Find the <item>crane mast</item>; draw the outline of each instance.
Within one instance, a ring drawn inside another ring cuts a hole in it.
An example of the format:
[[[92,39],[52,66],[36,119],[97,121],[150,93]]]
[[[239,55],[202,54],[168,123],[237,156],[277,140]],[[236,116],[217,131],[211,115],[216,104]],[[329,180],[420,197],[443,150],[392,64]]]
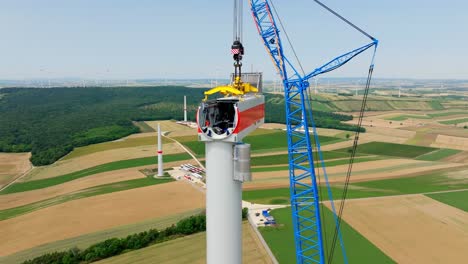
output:
[[[250,0],[250,5],[254,21],[268,53],[283,81],[284,88],[289,165],[290,195],[294,232],[297,263],[318,263],[322,264],[326,262],[326,254],[324,246],[324,235],[322,231],[319,190],[315,168],[316,164],[321,164],[327,184],[329,196],[336,226],[336,239],[334,236],[334,243],[338,238],[342,247],[344,262],[348,263],[340,231],[341,217],[337,216],[327,178],[319,141],[315,128],[308,94],[309,80],[314,77],[334,70],[342,66],[369,48],[374,47],[374,56],[378,41],[374,38],[317,0],[315,2],[369,38],[371,42],[333,59],[307,74],[299,72],[292,62],[286,55],[280,36],[280,32],[277,20],[282,27],[281,21],[271,0]],[[314,130],[313,137],[317,148],[316,153],[320,160],[314,160],[313,144],[309,132],[310,127]],[[366,90],[367,92],[374,65],[372,57]],[[358,134],[355,139],[351,161],[354,157]],[[328,256],[328,264],[333,260],[333,252]],[[347,180],[352,170],[348,170]],[[293,48],[293,54],[297,57]],[[363,110],[361,110],[361,120]]]

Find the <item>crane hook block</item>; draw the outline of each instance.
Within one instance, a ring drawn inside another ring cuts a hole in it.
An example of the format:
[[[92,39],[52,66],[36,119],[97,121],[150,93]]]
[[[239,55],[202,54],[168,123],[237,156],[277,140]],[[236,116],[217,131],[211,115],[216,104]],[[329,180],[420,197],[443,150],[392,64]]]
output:
[[[239,61],[242,60],[242,56],[244,55],[244,48],[241,42],[237,40],[235,40],[232,45],[231,48],[231,52],[235,61]]]

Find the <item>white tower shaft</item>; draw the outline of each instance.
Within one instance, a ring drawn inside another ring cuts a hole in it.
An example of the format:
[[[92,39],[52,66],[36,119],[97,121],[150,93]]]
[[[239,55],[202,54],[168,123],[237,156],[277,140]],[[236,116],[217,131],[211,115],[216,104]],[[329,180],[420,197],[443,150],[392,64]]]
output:
[[[158,123],[158,159],[158,176],[163,176],[163,159],[162,146],[161,133],[162,133],[160,128],[160,124]]]
[[[238,181],[233,180],[233,143],[229,142],[211,141],[213,142],[206,142],[206,180],[207,186],[206,190],[207,252],[207,264],[242,264],[242,222],[241,215],[242,207],[242,183]]]
[[[184,96],[184,122],[187,122],[187,109],[186,100],[186,96]]]

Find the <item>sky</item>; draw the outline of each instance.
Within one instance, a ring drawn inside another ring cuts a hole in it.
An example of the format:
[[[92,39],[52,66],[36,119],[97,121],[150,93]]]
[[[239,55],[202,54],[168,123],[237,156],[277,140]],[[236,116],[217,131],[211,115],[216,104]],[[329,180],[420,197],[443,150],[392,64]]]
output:
[[[167,1],[157,0],[0,0],[0,79],[63,78],[71,77],[93,79],[190,78],[226,78],[233,69],[230,48],[232,41],[233,1],[195,0]],[[380,43],[376,57],[375,78],[468,79],[468,1],[460,0],[377,0],[322,0],[328,5],[378,39]],[[368,39],[325,11],[311,0],[275,0],[274,3],[305,71],[310,72],[328,60],[367,43]],[[256,70],[264,72],[265,79],[272,79],[277,75],[258,35],[248,5],[248,1],[244,1],[244,28],[243,41],[246,52],[244,59],[244,71]],[[368,52],[349,64],[327,76],[334,77],[365,77],[372,53]],[[289,58],[293,58],[290,48],[284,43]]]

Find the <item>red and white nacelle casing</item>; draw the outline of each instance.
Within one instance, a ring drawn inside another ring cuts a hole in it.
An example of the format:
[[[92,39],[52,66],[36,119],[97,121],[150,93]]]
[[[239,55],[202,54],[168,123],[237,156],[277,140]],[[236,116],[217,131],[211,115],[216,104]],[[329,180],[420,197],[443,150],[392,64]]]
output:
[[[263,95],[248,94],[241,97],[227,97],[214,99],[201,103],[198,109],[197,114],[198,133],[200,141],[214,141],[239,142],[250,133],[264,123],[265,111],[265,104]]]

